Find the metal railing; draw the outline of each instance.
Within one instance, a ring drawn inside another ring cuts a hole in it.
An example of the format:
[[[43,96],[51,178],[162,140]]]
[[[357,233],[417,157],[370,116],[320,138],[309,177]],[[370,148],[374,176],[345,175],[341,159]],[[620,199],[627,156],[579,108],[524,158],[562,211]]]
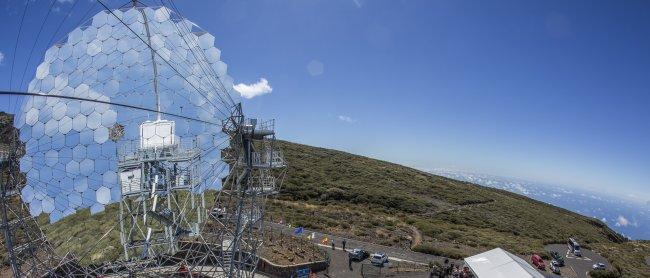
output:
[[[139,141],[121,142],[117,148],[118,162],[121,163],[127,163],[136,161],[147,160],[168,159],[189,160],[199,155],[200,153],[199,145],[195,138],[182,138],[172,145],[153,148],[141,148]]]

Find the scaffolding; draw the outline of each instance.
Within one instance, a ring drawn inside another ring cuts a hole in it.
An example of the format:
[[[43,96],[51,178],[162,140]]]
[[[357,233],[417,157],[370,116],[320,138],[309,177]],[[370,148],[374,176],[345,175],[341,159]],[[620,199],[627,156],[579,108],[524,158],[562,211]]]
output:
[[[229,165],[230,174],[223,182],[223,187],[218,193],[209,218],[211,241],[220,246],[218,264],[226,277],[252,277],[255,272],[258,260],[257,253],[263,242],[264,224],[263,218],[267,198],[278,193],[281,181],[284,176],[286,165],[281,152],[275,142],[274,120],[262,121],[255,119],[245,119],[241,112],[241,106],[238,106],[231,118],[223,124],[224,132],[230,135],[230,146],[222,151],[222,160]]]
[[[200,159],[200,150],[195,147],[185,149],[175,137],[173,121],[158,120],[153,122],[147,121],[140,125],[140,139],[136,148],[131,153],[132,144],[123,144],[118,153],[118,164],[119,182],[122,196],[120,204],[120,239],[123,246],[125,259],[137,258],[144,259],[161,254],[173,254],[179,250],[179,240],[183,237],[195,237],[200,235],[200,224],[205,220],[205,193],[199,188],[201,183],[198,173],[198,163]]]

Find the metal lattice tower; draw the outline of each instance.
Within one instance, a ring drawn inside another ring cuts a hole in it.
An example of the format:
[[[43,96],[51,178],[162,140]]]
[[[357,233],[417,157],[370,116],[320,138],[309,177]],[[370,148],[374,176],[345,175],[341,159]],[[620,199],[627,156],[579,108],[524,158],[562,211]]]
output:
[[[157,120],[141,124],[141,140],[136,148],[126,148],[131,146],[123,145],[118,152],[118,171],[122,197],[120,204],[120,237],[126,261],[136,256],[144,259],[160,253],[173,253],[179,251],[178,242],[182,236],[195,237],[200,234],[199,226],[205,217],[205,205],[204,192],[199,191],[198,171],[196,164],[200,159],[201,151],[192,144],[183,144],[175,142],[174,121]]]
[[[19,159],[24,155],[25,149],[24,143],[19,142],[18,130],[10,126],[10,123],[2,122],[7,119],[3,117],[0,121],[0,136],[4,142],[0,142],[0,212],[2,219],[2,231],[3,243],[7,251],[7,255],[14,277],[26,277],[47,275],[62,260],[52,255],[53,250],[34,218],[30,215],[29,210],[19,197],[25,177],[19,171]]]
[[[226,277],[249,277],[253,275],[258,261],[257,252],[263,243],[264,223],[263,217],[267,198],[278,193],[285,171],[285,162],[281,152],[275,144],[274,120],[260,121],[256,119],[245,119],[241,111],[241,106],[238,106],[231,118],[224,122],[224,131],[230,135],[230,146],[222,151],[222,159],[228,163],[231,175],[225,179],[223,188],[218,194],[213,208],[210,215],[212,236],[211,241],[216,242],[220,245],[221,254],[219,263]]]

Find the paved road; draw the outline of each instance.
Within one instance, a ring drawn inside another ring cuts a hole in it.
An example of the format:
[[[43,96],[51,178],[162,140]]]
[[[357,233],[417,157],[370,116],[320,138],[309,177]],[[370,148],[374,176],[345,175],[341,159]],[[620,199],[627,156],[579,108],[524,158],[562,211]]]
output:
[[[443,263],[446,258],[438,256],[421,253],[394,247],[385,246],[377,244],[371,243],[345,238],[346,242],[346,249],[350,250],[356,248],[360,248],[371,253],[378,252],[384,252],[389,256],[389,260],[399,261],[403,261],[422,264],[427,264],[432,261],[436,261]],[[331,247],[331,240],[335,242],[336,249],[341,249],[343,237],[333,235],[325,234],[315,231],[305,229],[303,234],[308,235],[314,234],[313,242],[324,247]],[[294,229],[277,223],[266,222],[267,226],[277,230],[282,230],[284,234],[293,234]],[[321,240],[326,237],[329,239],[326,245],[321,245]],[[452,260],[449,261],[458,265],[460,261]],[[347,259],[346,261],[346,268],[347,266]]]
[[[598,263],[604,263],[609,270],[610,264],[605,258],[593,251],[584,248],[581,250],[583,255],[582,257],[577,257],[571,254],[570,253],[567,244],[554,244],[545,246],[545,249],[550,251],[552,250],[564,255],[565,266],[561,268],[562,277],[570,277],[587,278],[589,277],[588,272],[592,269],[592,265]]]
[[[330,255],[330,266],[328,270],[318,273],[318,277],[325,278],[335,278],[340,277],[361,278],[361,271],[363,267],[366,272],[375,273],[381,272],[384,273],[390,272],[387,267],[379,268],[370,264],[369,259],[367,259],[361,262],[353,262],[350,268],[348,264],[348,257],[346,252],[339,248],[332,250],[331,247],[320,247]],[[428,278],[429,276],[428,272],[413,272],[415,273],[401,274],[400,277],[417,278]]]

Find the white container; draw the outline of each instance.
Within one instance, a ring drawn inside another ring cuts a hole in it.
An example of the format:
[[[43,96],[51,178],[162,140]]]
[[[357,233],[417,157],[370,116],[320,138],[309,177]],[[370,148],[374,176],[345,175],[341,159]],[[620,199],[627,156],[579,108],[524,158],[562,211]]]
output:
[[[121,186],[122,194],[128,194],[134,192],[139,192],[141,189],[141,168],[136,168],[136,169],[120,172],[120,182]]]
[[[143,122],[140,126],[140,148],[145,149],[165,147],[174,145],[176,140],[175,137],[175,122],[166,120],[160,120],[156,121],[147,121]]]

